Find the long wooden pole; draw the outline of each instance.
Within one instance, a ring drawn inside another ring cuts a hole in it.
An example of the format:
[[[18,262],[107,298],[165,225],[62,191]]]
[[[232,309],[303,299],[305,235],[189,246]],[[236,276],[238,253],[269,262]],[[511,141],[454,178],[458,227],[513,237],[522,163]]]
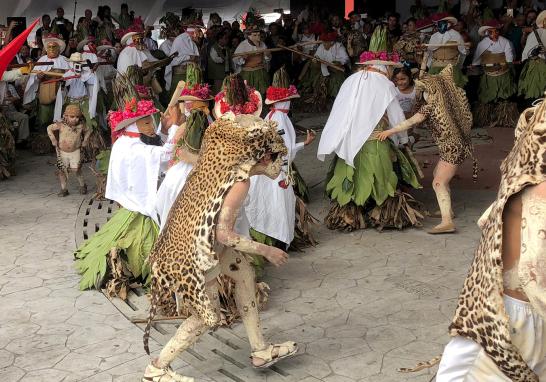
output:
[[[242,52],[232,55],[232,58],[245,56],[258,54],[263,53],[271,52],[275,52],[284,50],[285,47],[275,47],[277,48],[272,48],[262,49],[254,51]],[[308,45],[317,45],[322,43],[322,41],[308,41],[310,42],[305,42],[296,44],[289,47],[290,48],[295,48]]]
[[[344,72],[346,70],[342,67],[329,62],[318,58],[314,56],[303,53],[291,48],[287,47],[282,47],[282,49],[284,49],[308,58],[314,60],[318,61],[320,63],[339,71]]]

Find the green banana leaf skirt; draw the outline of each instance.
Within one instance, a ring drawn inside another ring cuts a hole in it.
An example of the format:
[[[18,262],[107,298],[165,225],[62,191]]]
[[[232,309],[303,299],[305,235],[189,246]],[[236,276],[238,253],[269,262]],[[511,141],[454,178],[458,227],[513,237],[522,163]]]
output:
[[[75,266],[78,272],[82,277],[79,284],[81,290],[93,288],[99,289],[107,278],[108,262],[109,254],[112,248],[123,251],[122,258],[126,263],[128,269],[134,278],[140,278],[146,285],[149,281],[149,265],[146,261],[159,234],[159,228],[151,218],[137,212],[133,212],[121,207],[96,233],[82,244],[74,254],[76,262]]]
[[[546,61],[541,59],[529,59],[524,66],[520,75],[518,87],[518,95],[523,96],[527,99],[535,99],[544,97],[544,93],[546,89]]]
[[[270,84],[269,76],[266,70],[264,68],[250,71],[241,70],[240,74],[243,79],[247,81],[248,86],[251,86],[263,96],[265,95],[266,91]]]
[[[517,93],[517,88],[511,72],[510,71],[498,76],[482,75],[480,80],[478,92],[478,98],[480,103],[484,104],[508,99]]]

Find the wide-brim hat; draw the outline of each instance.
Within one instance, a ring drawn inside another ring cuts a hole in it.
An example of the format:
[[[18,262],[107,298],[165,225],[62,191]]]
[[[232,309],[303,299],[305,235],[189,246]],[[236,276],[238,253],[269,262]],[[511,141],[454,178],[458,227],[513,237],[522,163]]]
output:
[[[278,100],[271,100],[266,98],[265,102],[263,102],[267,105],[270,105],[276,103],[290,100],[291,99],[301,98],[299,94],[295,94]]]
[[[495,29],[499,29],[503,26],[499,23],[489,22],[491,23],[487,23],[479,28],[478,30],[478,34],[483,37],[487,32],[488,30]]]
[[[60,52],[63,53],[66,48],[66,44],[64,40],[55,35],[48,35],[42,38],[43,44],[46,48],[47,46],[47,44],[51,42],[58,44],[60,48]]]
[[[426,17],[428,18],[418,19],[415,24],[415,29],[418,31],[425,29],[430,28],[434,26],[434,22],[430,17]]]
[[[275,103],[287,101],[291,99],[300,98],[300,96],[297,92],[297,89],[292,84],[289,88],[279,87],[274,87],[272,86],[267,89],[266,94],[266,99],[264,103],[267,105],[270,105]],[[277,99],[272,99],[268,98],[268,93],[271,91],[275,91],[276,89],[280,89],[285,91],[288,95],[284,97]]]
[[[129,32],[125,34],[124,34],[120,41],[122,45],[122,46],[126,46],[129,39],[130,38],[136,35],[141,34],[143,33],[141,32]]]
[[[180,95],[178,99],[179,102],[192,101],[201,101],[205,102],[210,101],[214,99],[214,98],[209,92],[209,97],[205,98],[201,98],[191,95]],[[183,90],[186,86],[186,82],[182,80],[178,84],[182,83],[181,89],[182,88]]]
[[[93,38],[86,38],[84,39],[78,43],[77,48],[78,51],[83,51],[84,47],[90,42],[95,42],[95,39]]]
[[[69,59],[70,62],[78,63],[79,62],[84,62],[85,60],[83,58],[81,53],[79,52],[74,52],[76,53],[72,53]]]
[[[443,14],[439,14],[433,15],[432,19],[434,23],[437,23],[441,21],[446,21],[452,24],[452,25],[456,25],[458,22],[457,18],[453,17],[444,13]]]
[[[535,22],[539,29],[544,27],[544,23],[546,20],[546,10],[542,10],[537,17]]]
[[[244,29],[244,33],[247,34],[255,33],[260,32],[262,32],[262,29],[255,25],[251,25]]]
[[[114,131],[118,131],[124,129],[141,119],[148,117],[152,117],[154,113],[153,114],[143,115],[131,118],[126,119],[118,123],[119,124],[115,127]]]
[[[377,65],[392,66],[398,68],[404,67],[403,66],[403,64],[399,62],[390,61],[382,60],[368,60],[370,61],[360,62],[355,63],[358,65],[364,65],[366,66]]]
[[[258,104],[258,108],[257,109],[253,114],[255,116],[260,117],[262,110],[262,97],[260,93],[258,91],[254,90],[254,94],[257,95],[260,101]],[[216,119],[220,118],[223,114],[221,111],[220,106],[220,102],[216,102],[213,109],[213,115]]]

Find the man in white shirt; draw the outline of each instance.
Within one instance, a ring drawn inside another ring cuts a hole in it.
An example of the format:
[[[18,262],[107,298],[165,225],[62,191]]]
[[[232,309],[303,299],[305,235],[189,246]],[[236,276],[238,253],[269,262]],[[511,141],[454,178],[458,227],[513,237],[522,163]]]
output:
[[[197,63],[199,62],[200,53],[195,41],[198,37],[196,33],[197,26],[188,26],[185,32],[176,37],[173,42],[170,52],[171,55],[177,52],[178,56],[174,58],[170,64],[165,67],[165,78],[166,88],[170,89],[169,94],[169,98],[171,98],[178,83],[186,78],[186,71],[188,63],[192,62]]]
[[[447,16],[435,21],[438,31],[431,36],[428,48],[428,65],[430,74],[438,74],[445,67],[449,64],[453,65],[455,82],[460,87],[464,87],[468,80],[462,73],[460,66],[468,52],[461,34],[452,28],[457,24],[457,19],[451,16]]]
[[[472,65],[483,68],[483,72],[478,89],[479,111],[475,113],[475,123],[480,126],[508,126],[513,127],[517,122],[518,112],[516,103],[507,101],[515,94],[517,90],[513,75],[513,69],[512,65],[514,55],[513,48],[509,40],[500,35],[501,24],[494,19],[479,28],[479,34],[484,37],[479,43],[474,54]]]
[[[518,94],[531,101],[544,96],[544,90],[546,87],[546,52],[544,47],[546,46],[546,10],[540,13],[536,20],[536,29],[528,35],[524,50],[523,49],[522,59],[525,63],[521,73],[518,88]]]
[[[268,49],[261,37],[261,30],[255,26],[250,26],[244,31],[247,38],[238,45],[234,53],[233,62],[235,66],[235,72],[240,74],[243,79],[246,80],[248,85],[256,89],[260,94],[264,95],[269,85],[269,77],[265,66],[271,61],[271,52],[251,53]]]

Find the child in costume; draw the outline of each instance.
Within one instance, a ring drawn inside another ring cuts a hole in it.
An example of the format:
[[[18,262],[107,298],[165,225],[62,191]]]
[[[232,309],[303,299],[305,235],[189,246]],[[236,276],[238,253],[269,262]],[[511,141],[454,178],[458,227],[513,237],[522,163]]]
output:
[[[107,262],[113,262],[113,252],[124,254],[115,258],[123,260],[133,279],[145,284],[149,273],[149,268],[146,260],[158,234],[158,227],[154,221],[158,179],[162,165],[166,164],[171,158],[174,145],[168,141],[163,146],[160,137],[156,134],[152,115],[158,112],[151,101],[142,100],[137,102],[135,98],[120,110],[109,113],[109,120],[114,141],[109,161],[105,195],[107,199],[114,200],[122,206],[93,236],[82,244],[75,253],[76,267],[81,275],[80,289],[101,288],[107,280],[118,290],[127,287],[128,280],[109,280],[111,276],[106,270],[115,268],[106,266]],[[170,108],[167,115],[163,117],[161,122],[164,134],[174,134],[183,119],[177,105]]]
[[[417,88],[423,91],[425,104],[419,108],[418,112],[409,119],[398,123],[395,128],[379,133],[378,139],[384,140],[393,134],[404,132],[415,125],[428,119],[432,135],[439,149],[440,159],[434,171],[433,187],[438,201],[442,222],[427,232],[432,234],[455,233],[455,226],[453,222],[453,212],[451,206],[451,196],[449,184],[459,166],[469,157],[473,157],[473,179],[477,179],[477,164],[473,154],[473,147],[470,134],[470,130],[472,126],[472,116],[465,91],[455,85],[452,68],[449,64],[439,75],[428,75],[416,81]]]
[[[69,194],[67,186],[68,171],[75,173],[80,187],[79,190],[80,194],[87,194],[87,188],[81,170],[81,148],[87,146],[91,131],[82,120],[83,115],[78,105],[71,104],[67,106],[64,112],[62,121],[52,124],[47,127],[47,133],[57,153],[57,175],[60,181],[61,189],[58,195],[63,197]],[[55,136],[55,132],[58,132],[58,137]]]
[[[180,302],[192,314],[181,325],[159,354],[146,368],[142,381],[169,382],[179,381],[193,382],[193,378],[183,377],[169,367],[178,355],[193,345],[204,332],[221,324],[223,319],[220,311],[218,275],[226,275],[235,281],[235,299],[251,344],[251,361],[254,367],[265,368],[297,352],[297,345],[291,341],[278,344],[267,344],[260,328],[256,297],[254,272],[247,258],[249,254],[264,256],[277,267],[287,263],[287,254],[276,248],[257,243],[245,238],[234,231],[235,222],[249,189],[249,176],[264,174],[274,179],[280,174],[283,158],[288,153],[282,139],[277,132],[276,123],[252,116],[227,114],[208,127],[205,133],[199,159],[178,199],[173,206],[165,227],[151,253],[149,260],[152,272],[150,315],[144,336],[144,348],[149,353],[148,343],[152,320],[156,312],[161,293],[176,293]]]
[[[274,121],[278,123],[277,128],[282,133],[282,137],[288,150],[287,163],[285,170],[285,175],[281,175],[276,179],[271,179],[265,176],[252,177],[248,200],[245,206],[245,211],[252,229],[251,234],[254,240],[271,245],[277,245],[281,248],[287,249],[294,237],[296,216],[296,201],[297,197],[293,188],[294,178],[292,174],[291,167],[296,154],[315,139],[315,133],[309,132],[305,142],[296,143],[296,133],[288,115],[290,108],[291,99],[299,98],[296,88],[289,84],[288,75],[283,67],[274,74],[273,85],[267,89],[265,105],[271,105],[271,109],[265,119]]]
[[[422,217],[418,211],[415,201],[408,195],[399,191],[402,182],[414,188],[420,188],[415,166],[398,147],[408,143],[407,133],[392,135],[392,141],[383,142],[378,139],[378,135],[384,130],[392,128],[405,119],[397,97],[396,88],[390,80],[392,76],[392,68],[402,66],[397,55],[384,52],[365,52],[361,55],[359,63],[363,69],[350,76],[344,83],[335,102],[321,137],[317,156],[319,160],[325,160],[325,155],[336,153],[326,180],[326,191],[332,202],[326,221],[328,228],[353,230],[365,227],[368,220],[373,226],[383,227],[387,226],[399,228],[410,225],[419,225]],[[404,208],[398,210],[391,205],[404,204]]]

